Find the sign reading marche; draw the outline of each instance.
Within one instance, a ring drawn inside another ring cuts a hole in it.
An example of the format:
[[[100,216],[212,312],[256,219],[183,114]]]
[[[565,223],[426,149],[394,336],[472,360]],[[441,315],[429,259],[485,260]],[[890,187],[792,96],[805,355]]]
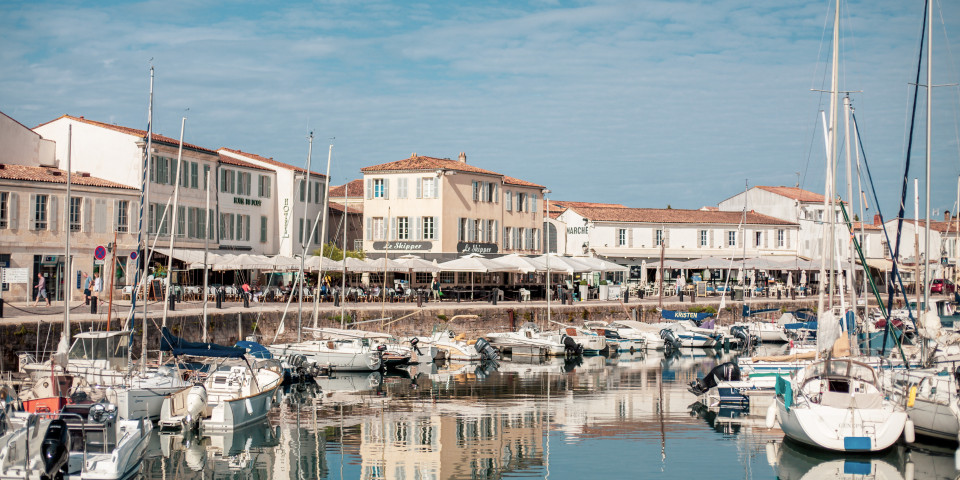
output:
[[[95,259],[99,260],[103,260],[105,257],[107,252],[104,246],[97,246],[94,253],[95,255]]]
[[[29,283],[29,276],[27,268],[1,268],[2,275],[0,275],[0,283],[21,284]]]
[[[432,247],[432,242],[428,241],[394,241],[388,242],[382,241],[373,242],[373,249],[378,251],[382,250],[401,251],[415,251],[430,250]]]
[[[474,253],[483,254],[489,254],[498,253],[498,246],[494,243],[481,243],[459,242],[457,245],[457,252],[468,254]]]

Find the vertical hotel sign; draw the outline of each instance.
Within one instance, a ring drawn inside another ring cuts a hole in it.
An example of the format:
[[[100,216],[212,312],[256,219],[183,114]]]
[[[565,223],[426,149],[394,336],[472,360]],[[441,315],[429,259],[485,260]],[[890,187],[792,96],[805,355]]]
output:
[[[290,236],[289,232],[290,214],[290,198],[284,198],[282,208],[282,219],[283,223],[282,232],[281,238],[289,238]]]

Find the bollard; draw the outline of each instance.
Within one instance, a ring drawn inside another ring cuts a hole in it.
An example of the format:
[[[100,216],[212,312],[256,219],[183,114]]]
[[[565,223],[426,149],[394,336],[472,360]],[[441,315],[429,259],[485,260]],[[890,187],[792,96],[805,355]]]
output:
[[[796,291],[792,289],[791,290],[791,298],[792,300],[796,300]]]
[[[99,302],[99,298],[94,296],[95,297],[91,297],[90,308],[91,306],[90,313],[92,314],[96,314],[97,312],[97,307]]]
[[[515,323],[515,312],[512,308],[507,310],[511,331],[516,330]]]
[[[679,296],[679,302],[683,302],[684,300],[684,293],[682,289],[681,289],[678,294]]]
[[[221,292],[219,289],[215,291],[215,308],[220,309],[222,309],[222,299]]]
[[[624,303],[629,303],[629,289],[625,287],[623,297]]]
[[[493,305],[497,305],[499,289],[495,288],[492,290],[491,299],[491,304]]]
[[[782,297],[782,293],[780,289],[777,289],[777,298],[779,301]]]
[[[691,294],[691,303],[696,303],[696,296],[697,298],[696,290],[693,290]]]
[[[171,291],[169,294],[168,292],[168,307],[169,311],[175,311],[176,297]]]
[[[249,293],[245,292],[243,294],[243,307],[245,308],[249,308]]]
[[[422,292],[417,291],[417,306],[418,308],[422,308],[423,304],[423,296]]]
[[[0,318],[3,318],[3,304],[4,302],[2,298],[0,298]]]
[[[461,303],[461,292],[459,291],[456,292],[457,299],[457,303]]]

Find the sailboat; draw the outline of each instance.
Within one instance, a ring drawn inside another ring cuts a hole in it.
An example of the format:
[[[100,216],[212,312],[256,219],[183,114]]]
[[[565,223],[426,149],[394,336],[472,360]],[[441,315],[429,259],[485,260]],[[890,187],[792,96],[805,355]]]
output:
[[[831,261],[821,262],[820,282],[826,278],[825,266],[830,265],[828,289],[821,288],[818,303],[817,360],[793,374],[790,380],[777,376],[775,390],[776,396],[767,413],[767,426],[772,427],[777,421],[787,438],[822,449],[844,452],[871,452],[885,450],[898,440],[907,428],[907,440],[912,441],[912,427],[907,427],[907,415],[902,406],[887,397],[874,367],[852,358],[836,358],[850,355],[849,339],[841,330],[841,322],[849,330],[850,324],[842,296],[838,308],[833,305],[834,278],[836,206],[835,185],[833,175],[838,150],[837,117],[839,72],[838,68],[840,4],[838,0],[834,14],[833,47],[833,67],[829,131],[826,137],[828,148],[824,203],[824,211],[829,213],[829,223],[825,224],[826,234],[821,237],[821,254]],[[829,305],[824,304],[824,295],[829,296]]]

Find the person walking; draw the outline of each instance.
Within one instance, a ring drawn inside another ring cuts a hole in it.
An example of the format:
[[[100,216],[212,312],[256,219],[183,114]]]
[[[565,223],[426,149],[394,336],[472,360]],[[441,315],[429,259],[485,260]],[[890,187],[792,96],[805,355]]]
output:
[[[84,280],[83,285],[83,291],[85,298],[85,305],[90,305],[92,278],[85,272],[83,272],[83,276]]]
[[[102,290],[102,280],[100,277],[99,273],[94,273],[94,277],[92,295],[92,301],[99,302],[100,293]],[[99,307],[99,303],[97,304]]]
[[[438,278],[434,278],[431,288],[432,288],[433,295],[434,301],[435,299],[438,303],[440,300],[440,284]]]
[[[41,273],[37,273],[38,280],[36,286],[37,292],[34,306],[37,306],[41,298],[45,299],[46,303],[46,306],[51,306],[51,302],[47,294],[46,287],[46,282],[45,278]]]

